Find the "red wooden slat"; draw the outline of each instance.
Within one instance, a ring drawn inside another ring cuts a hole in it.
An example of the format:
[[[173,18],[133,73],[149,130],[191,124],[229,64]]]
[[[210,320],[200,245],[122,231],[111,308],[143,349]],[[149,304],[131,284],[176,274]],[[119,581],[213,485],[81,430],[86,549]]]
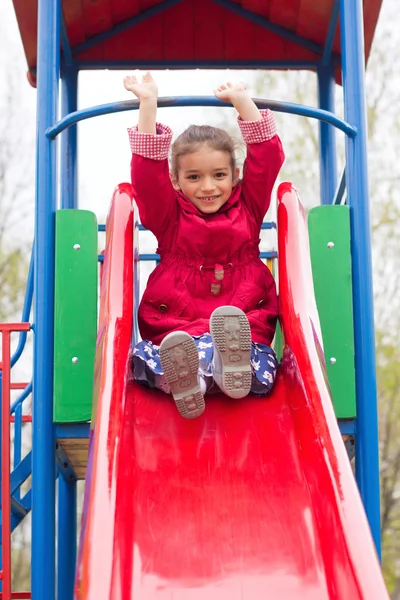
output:
[[[325,42],[329,27],[333,4],[333,0],[321,3],[314,0],[301,0],[301,4],[296,32],[300,36],[317,43],[321,46],[324,47]],[[310,17],[311,13],[313,17],[311,21]]]
[[[258,60],[281,60],[283,56],[286,56],[286,43],[283,38],[262,27],[256,27],[255,30],[254,40],[255,46],[255,54]]]
[[[153,61],[158,60],[163,60],[163,13],[156,15],[128,30],[123,32],[114,38],[105,42],[102,46],[105,60],[149,60]]]
[[[163,24],[164,56],[165,59],[176,60],[184,58],[186,60],[193,60],[194,56],[194,0],[185,0],[185,2],[176,5],[166,10],[163,14]]]
[[[271,0],[269,10],[269,17],[272,22],[280,25],[295,33],[298,19],[301,0],[285,0],[283,3],[282,0]]]
[[[269,10],[270,0],[242,0],[241,4],[243,8],[244,8],[262,16],[267,17],[269,16]]]
[[[84,28],[86,37],[90,38],[113,27],[112,19],[111,0],[82,0],[83,14]]]
[[[225,60],[224,23],[225,11],[219,6],[207,0],[195,0],[194,46],[195,58],[199,60],[216,60],[216,67],[219,60]]]
[[[83,43],[86,39],[83,24],[83,19],[82,4],[81,0],[63,0],[62,7],[69,40],[71,47]]]
[[[139,0],[139,3],[140,11],[142,11],[155,5],[163,2],[163,0]]]
[[[225,14],[225,52],[227,60],[249,60],[256,59],[255,48],[255,31],[257,26],[252,22],[226,9]]]
[[[140,10],[139,0],[112,0],[111,6],[113,23],[116,24],[121,22],[125,20],[138,14]]]

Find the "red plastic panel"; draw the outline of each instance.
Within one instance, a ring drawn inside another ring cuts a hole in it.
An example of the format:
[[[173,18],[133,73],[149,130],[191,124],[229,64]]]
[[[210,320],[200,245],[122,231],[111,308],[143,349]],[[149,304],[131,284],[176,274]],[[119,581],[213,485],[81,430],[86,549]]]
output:
[[[169,397],[127,381],[131,317],[132,245],[128,231],[131,226],[127,195],[118,193],[114,198],[103,280],[101,321],[103,342],[101,382],[92,457],[92,480],[86,492],[87,520],[82,542],[76,598],[88,600],[241,600],[245,599],[372,600],[388,598],[358,492],[334,415],[327,385],[311,276],[307,232],[302,208],[290,183],[280,186],[279,239],[282,323],[287,344],[278,380],[271,398],[248,398],[236,402],[221,395],[208,396],[206,411],[200,418],[190,422],[181,418]]]

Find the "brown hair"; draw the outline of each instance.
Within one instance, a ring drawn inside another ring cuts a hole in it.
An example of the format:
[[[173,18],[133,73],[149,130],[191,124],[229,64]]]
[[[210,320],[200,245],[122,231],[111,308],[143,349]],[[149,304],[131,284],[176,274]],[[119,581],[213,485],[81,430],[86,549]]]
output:
[[[225,131],[219,128],[206,125],[191,125],[179,136],[172,145],[171,158],[171,173],[174,178],[178,178],[179,157],[188,154],[195,152],[203,145],[207,146],[218,151],[227,152],[230,156],[231,167],[233,176],[235,175],[236,164],[235,151],[237,145],[234,139]]]

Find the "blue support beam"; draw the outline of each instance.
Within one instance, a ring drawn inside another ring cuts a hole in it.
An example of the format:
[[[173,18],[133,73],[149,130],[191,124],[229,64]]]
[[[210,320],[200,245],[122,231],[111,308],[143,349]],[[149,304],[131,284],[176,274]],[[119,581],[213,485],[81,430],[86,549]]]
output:
[[[63,14],[61,11],[60,24],[60,28],[61,26],[60,32],[63,52],[63,56],[64,64],[68,67],[72,66],[73,62],[73,58],[69,41],[68,36],[67,30]]]
[[[331,204],[335,194],[337,183],[337,169],[336,134],[335,129],[329,124],[323,121],[319,121],[319,135],[320,141],[319,145],[320,173],[321,204]],[[319,108],[334,114],[335,112],[335,89],[334,66],[331,62],[328,66],[319,66],[317,71],[318,79],[318,96]]]
[[[56,439],[77,439],[88,438],[90,433],[90,424],[81,422],[82,423],[56,423],[55,429]]]
[[[38,11],[37,98],[37,159],[34,256],[35,270],[34,277],[35,323],[33,379],[34,383],[33,406],[32,492],[32,539],[31,580],[33,600],[54,600],[55,594],[55,447],[53,417],[53,349],[54,327],[54,264],[55,242],[55,215],[57,191],[56,162],[56,144],[45,136],[45,132],[57,119],[60,60],[60,0],[39,0]]]
[[[61,140],[61,209],[73,209],[78,207],[77,155],[77,127],[76,125],[63,132]],[[71,67],[65,67],[62,71],[61,113],[63,117],[77,110],[78,76],[78,70],[73,66]]]
[[[125,70],[132,69],[141,69],[145,70],[158,69],[264,69],[278,69],[276,70],[289,69],[299,70],[306,69],[316,69],[320,63],[320,60],[304,60],[300,61],[292,60],[210,60],[203,59],[191,60],[186,60],[184,58],[177,60],[163,60],[165,61],[143,60],[138,61],[132,60],[106,60],[104,61],[88,60],[76,61],[80,70],[113,69]]]
[[[322,57],[322,66],[328,66],[331,61],[332,52],[334,39],[337,26],[339,20],[340,6],[340,0],[334,0],[334,3],[332,9],[329,26]]]
[[[77,550],[77,484],[76,479],[66,480],[63,475],[59,475],[58,480],[58,535],[57,552],[58,558],[57,563],[58,567],[57,578],[57,600],[71,600],[74,596],[74,589],[75,569]]]
[[[344,167],[333,199],[332,204],[336,204],[338,205],[345,204],[344,196],[346,191],[346,172]]]
[[[90,38],[85,42],[74,47],[72,50],[73,55],[75,56],[103,42],[107,41],[116,35],[133,27],[147,20],[156,15],[164,12],[169,8],[183,1],[184,0],[165,0],[157,4],[148,9],[141,12],[137,15],[122,22],[110,29]]]
[[[357,409],[356,461],[356,477],[378,554],[381,555],[380,528],[380,493],[377,400],[374,324],[372,274],[371,243],[367,162],[367,136],[364,63],[363,8],[362,0],[341,0],[341,37],[343,64],[344,107],[346,120],[357,128],[358,134],[355,138],[346,140],[346,167],[347,201],[350,208],[350,214],[352,249],[352,271],[354,312]]]

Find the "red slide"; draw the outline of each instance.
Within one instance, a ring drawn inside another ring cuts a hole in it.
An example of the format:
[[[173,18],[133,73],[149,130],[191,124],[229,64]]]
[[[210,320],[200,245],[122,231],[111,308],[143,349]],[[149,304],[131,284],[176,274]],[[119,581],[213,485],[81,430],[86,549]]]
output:
[[[100,320],[96,361],[95,406],[76,585],[76,598],[84,600],[265,600],[388,599],[366,518],[331,403],[322,350],[319,322],[314,298],[305,215],[292,184],[282,184],[278,191],[279,275],[281,320],[286,345],[277,383],[271,397],[232,400],[220,395],[206,397],[206,412],[193,422],[181,418],[170,397],[132,383],[129,363],[134,297],[134,229],[130,185],[124,184],[116,188],[107,225],[107,242],[102,274]]]

